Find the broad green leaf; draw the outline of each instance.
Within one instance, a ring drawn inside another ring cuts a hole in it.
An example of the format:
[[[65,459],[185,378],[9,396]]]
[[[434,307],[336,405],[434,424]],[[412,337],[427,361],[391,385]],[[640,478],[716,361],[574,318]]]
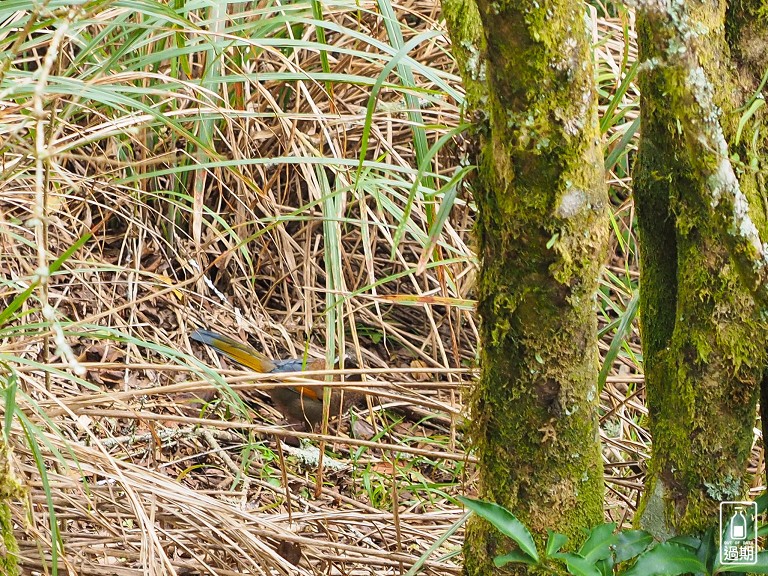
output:
[[[533,561],[538,562],[539,558],[532,536],[525,526],[510,512],[502,506],[492,503],[460,496],[459,500],[466,506],[476,514],[489,522],[503,534],[507,536],[517,543],[523,553],[527,554]]]
[[[587,539],[579,550],[579,554],[593,564],[599,560],[607,558],[611,555],[611,548],[616,542],[617,538],[613,531],[616,529],[616,523],[605,523],[592,528]]]
[[[568,537],[562,534],[558,533],[548,530],[548,538],[546,546],[546,552],[547,556],[551,556],[560,551],[560,549],[568,542]]]
[[[571,553],[560,553],[553,555],[553,557],[566,563],[569,573],[574,576],[601,576],[600,572],[593,562],[588,561],[582,555]]]
[[[679,545],[694,551],[698,550],[701,545],[701,540],[693,536],[682,535],[680,536],[676,536],[666,541],[669,543]]]
[[[519,550],[516,550],[511,552],[494,558],[493,562],[496,567],[501,567],[510,563],[523,563],[529,565],[537,563],[527,554]]]
[[[613,576],[615,563],[613,558],[608,558],[603,560],[597,561],[596,565],[602,576]]]
[[[652,544],[654,540],[652,536],[647,532],[642,530],[628,530],[618,533],[616,540],[616,546],[615,559],[616,563],[621,563],[637,556],[646,550],[648,546]]]
[[[706,573],[706,565],[699,560],[694,552],[680,545],[665,542],[658,545],[640,556],[632,568],[622,574],[626,576],[676,576],[682,574],[695,573],[699,572]]]

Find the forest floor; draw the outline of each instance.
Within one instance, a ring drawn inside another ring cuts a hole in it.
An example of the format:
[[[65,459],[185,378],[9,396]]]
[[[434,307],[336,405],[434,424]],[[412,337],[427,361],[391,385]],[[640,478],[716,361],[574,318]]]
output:
[[[474,310],[473,202],[469,192],[453,180],[461,170],[461,85],[435,2],[418,0],[392,5],[402,40],[374,3],[323,4],[325,52],[310,40],[316,32],[309,5],[254,6],[230,19],[184,12],[186,43],[178,41],[181,22],[137,2],[135,22],[127,5],[93,4],[68,20],[73,36],[57,36],[56,26],[40,27],[35,41],[3,45],[18,50],[17,69],[49,71],[47,100],[13,108],[0,103],[9,127],[0,183],[0,303],[0,360],[6,368],[6,411],[16,417],[4,430],[13,449],[12,463],[27,492],[14,508],[24,573],[44,573],[53,560],[61,571],[86,575],[178,574],[460,574],[465,513],[455,496],[473,493],[476,478],[473,455],[467,451],[464,398],[477,375],[477,320]],[[635,308],[638,278],[629,174],[637,128],[637,92],[631,80],[636,52],[631,14],[606,15],[593,12],[592,24],[612,204],[612,254],[600,284],[600,356],[611,364],[601,398],[601,430],[606,478],[606,519],[628,526],[639,500],[650,447]],[[282,444],[285,423],[265,392],[279,382],[322,383],[329,374],[377,398],[297,447]],[[202,327],[248,342],[270,358],[347,356],[345,368],[279,379],[245,371],[189,340]],[[48,142],[54,152],[44,170],[35,161],[34,110],[38,103],[51,112]],[[48,284],[33,282],[43,263],[54,263]],[[92,62],[113,62],[121,62],[90,77]],[[214,55],[205,44],[200,38],[227,40]],[[260,30],[258,39],[244,34],[243,22]],[[420,117],[415,116],[411,98],[421,98]],[[62,57],[47,62],[54,43]],[[152,18],[168,19],[152,32]],[[406,59],[399,50],[413,39]]]

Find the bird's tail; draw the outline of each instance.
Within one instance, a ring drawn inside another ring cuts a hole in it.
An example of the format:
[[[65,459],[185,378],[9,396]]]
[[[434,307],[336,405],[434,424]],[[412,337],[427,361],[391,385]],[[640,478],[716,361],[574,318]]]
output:
[[[206,330],[197,330],[190,335],[191,339],[200,342],[213,348],[239,364],[260,373],[268,373],[273,371],[278,367],[275,363],[259,352],[248,345],[228,337]]]

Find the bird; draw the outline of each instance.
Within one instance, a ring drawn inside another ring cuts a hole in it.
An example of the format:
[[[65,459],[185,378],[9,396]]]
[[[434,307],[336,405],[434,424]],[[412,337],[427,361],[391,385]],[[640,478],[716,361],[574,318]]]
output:
[[[250,346],[232,338],[207,330],[199,329],[190,334],[191,339],[206,345],[241,365],[260,373],[296,372],[306,370],[325,370],[325,361],[321,359],[290,358],[286,359],[270,359]],[[317,428],[323,417],[323,385],[304,385],[292,387],[277,387],[267,392],[277,408],[293,426],[301,426],[310,431]],[[347,391],[331,390],[329,415],[334,416],[353,405],[359,404],[363,396],[359,393]]]

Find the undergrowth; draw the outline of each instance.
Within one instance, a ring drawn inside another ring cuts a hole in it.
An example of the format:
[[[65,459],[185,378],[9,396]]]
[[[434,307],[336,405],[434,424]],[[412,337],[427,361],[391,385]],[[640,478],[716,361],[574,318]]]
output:
[[[140,1],[0,2],[0,370],[6,418],[3,430],[28,496],[14,506],[23,570],[61,569],[64,557],[106,574],[115,566],[138,572],[149,563],[164,574],[181,568],[308,574],[343,571],[459,573],[463,513],[454,498],[473,487],[473,459],[464,446],[461,397],[476,371],[477,328],[473,310],[473,280],[477,263],[472,247],[474,204],[460,180],[473,168],[462,163],[462,91],[435,3],[344,2],[212,3]],[[634,35],[627,13],[605,17],[592,10],[602,121],[614,206],[615,249],[602,281],[603,427],[609,491],[607,517],[625,523],[637,501],[649,439],[642,425],[641,360],[632,309],[637,290],[637,260],[627,178],[638,124]],[[290,432],[264,393],[276,379],[242,372],[188,341],[195,328],[208,328],[248,342],[268,356],[326,358],[328,370],[308,377],[319,384],[331,375],[378,398],[320,436]],[[292,434],[311,438],[304,450],[276,442]],[[332,370],[336,356],[345,358],[343,367]]]

